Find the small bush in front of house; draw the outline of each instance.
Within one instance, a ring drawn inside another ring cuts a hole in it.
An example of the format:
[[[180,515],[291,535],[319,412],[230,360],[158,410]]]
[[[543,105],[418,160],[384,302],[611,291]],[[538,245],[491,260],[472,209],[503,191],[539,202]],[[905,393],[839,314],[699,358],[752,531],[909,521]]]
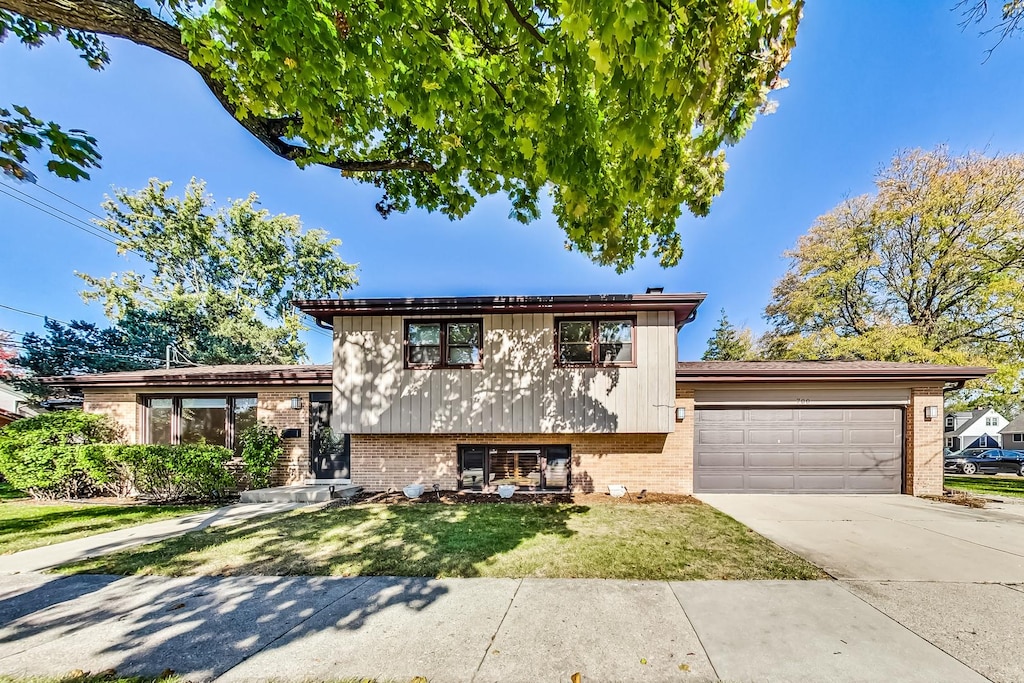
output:
[[[82,446],[118,440],[123,434],[116,423],[104,416],[76,411],[59,411],[16,421],[0,430],[0,472],[11,485],[37,498],[65,498],[92,495],[96,489],[97,483],[79,458]]]
[[[157,445],[140,444],[114,446],[110,458],[138,493],[156,500],[167,501],[185,499],[218,500],[237,487],[237,483],[227,467],[232,455],[231,451],[222,446],[203,444]]]
[[[242,445],[242,459],[250,488],[259,489],[269,486],[271,470],[283,455],[282,440],[277,430],[271,426],[263,424],[256,424],[245,430],[240,436],[240,441]]]

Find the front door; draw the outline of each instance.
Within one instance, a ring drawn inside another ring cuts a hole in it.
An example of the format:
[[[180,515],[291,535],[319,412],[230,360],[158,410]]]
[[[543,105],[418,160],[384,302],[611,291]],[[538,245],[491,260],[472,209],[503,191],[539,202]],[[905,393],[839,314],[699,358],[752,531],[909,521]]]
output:
[[[348,434],[334,434],[330,428],[332,403],[329,391],[310,394],[310,441],[311,471],[315,479],[350,479],[350,443]]]

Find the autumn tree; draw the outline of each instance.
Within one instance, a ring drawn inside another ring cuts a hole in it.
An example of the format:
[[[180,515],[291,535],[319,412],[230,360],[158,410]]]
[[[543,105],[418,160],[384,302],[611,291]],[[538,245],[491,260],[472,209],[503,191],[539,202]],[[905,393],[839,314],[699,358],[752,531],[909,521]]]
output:
[[[377,207],[383,216],[415,205],[456,218],[465,215],[480,197],[501,193],[511,201],[511,218],[525,222],[539,217],[543,190],[552,194],[554,212],[569,245],[601,263],[629,269],[637,256],[653,252],[666,267],[677,263],[682,252],[675,224],[684,209],[703,217],[724,186],[725,147],[746,134],[758,113],[775,107],[768,94],[786,83],[780,76],[794,45],[803,0],[571,1],[471,0],[367,3],[333,0],[318,3],[157,0],[157,14],[129,0],[0,0],[0,38],[9,34],[30,47],[59,38],[71,43],[92,68],[102,68],[110,58],[101,37],[123,38],[190,65],[224,109],[272,153],[301,166],[322,165],[383,190]],[[26,148],[45,148],[53,173],[82,178],[99,159],[94,140],[82,131],[67,131],[21,108],[0,111],[0,167],[15,175],[28,176]]]
[[[913,150],[899,154],[877,175],[875,192],[849,199],[818,219],[790,253],[791,266],[773,290],[773,302],[765,309],[771,328],[764,341],[769,356],[782,358],[847,359],[995,364],[999,371],[978,396],[978,401],[1014,402],[1020,389],[1024,355],[1024,154],[990,157],[977,154],[956,157],[943,147],[932,151]]]
[[[7,377],[11,371],[11,361],[18,355],[11,345],[9,335],[4,332],[0,332],[0,378]]]
[[[722,308],[720,319],[714,330],[713,336],[709,339],[707,348],[701,359],[708,361],[730,361],[755,360],[758,356],[755,339],[752,331],[748,328],[739,329],[729,321],[724,308]]]

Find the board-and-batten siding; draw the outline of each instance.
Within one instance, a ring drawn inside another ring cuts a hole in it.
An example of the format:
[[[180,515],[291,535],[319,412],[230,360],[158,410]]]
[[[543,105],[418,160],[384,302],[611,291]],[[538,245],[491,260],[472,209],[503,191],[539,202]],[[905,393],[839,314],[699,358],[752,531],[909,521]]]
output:
[[[636,313],[636,368],[562,368],[554,366],[554,315],[541,313],[446,317],[484,319],[483,369],[415,370],[403,368],[404,317],[400,316],[341,316],[334,318],[334,384],[332,428],[337,432],[355,434],[453,433],[667,433],[673,431],[674,375],[676,356],[676,329],[672,311]]]

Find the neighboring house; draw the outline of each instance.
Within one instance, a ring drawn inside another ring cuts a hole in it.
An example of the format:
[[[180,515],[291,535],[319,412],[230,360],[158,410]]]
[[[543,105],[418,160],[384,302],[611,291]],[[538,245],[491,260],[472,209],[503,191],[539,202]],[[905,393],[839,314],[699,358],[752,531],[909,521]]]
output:
[[[334,333],[333,366],[278,367],[236,366],[49,378],[50,383],[83,391],[86,410],[105,413],[120,421],[134,440],[155,442],[205,439],[231,446],[241,424],[264,420],[285,431],[287,449],[273,480],[280,484],[324,479],[382,490],[419,482],[448,489],[491,490],[505,482],[527,490],[606,491],[609,484],[623,484],[631,491],[828,493],[833,492],[936,494],[942,491],[942,391],[991,372],[985,368],[861,362],[677,362],[677,334],[692,319],[705,294],[611,295],[370,299],[300,301],[296,305]]]
[[[36,415],[40,412],[32,408],[29,397],[6,383],[0,382],[0,428],[18,419]]]
[[[1002,447],[1006,449],[1017,450],[1024,450],[1024,413],[1022,413],[1011,421],[1002,429],[1000,434]]]
[[[1001,446],[1000,433],[1008,423],[1007,419],[991,408],[982,408],[977,410],[948,413],[945,415],[944,430],[945,447],[957,451],[967,448],[978,447],[997,447]]]

